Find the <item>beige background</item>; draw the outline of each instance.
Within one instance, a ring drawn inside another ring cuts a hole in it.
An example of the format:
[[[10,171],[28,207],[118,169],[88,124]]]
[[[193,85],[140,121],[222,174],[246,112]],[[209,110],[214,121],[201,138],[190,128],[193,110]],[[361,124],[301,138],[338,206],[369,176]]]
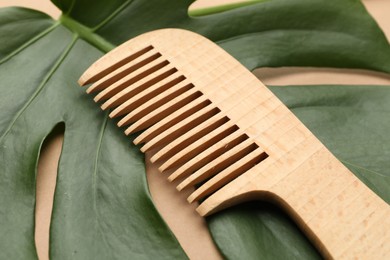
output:
[[[147,176],[151,192],[158,209],[191,259],[219,259],[220,257],[211,240],[204,220],[197,215],[194,210],[195,205],[191,205],[186,202],[186,194],[176,192],[174,184],[169,183],[164,175],[158,173],[155,165],[147,162]],[[52,134],[45,143],[42,152],[38,169],[36,217],[36,241],[39,257],[43,260],[48,258],[49,225],[54,193],[58,161],[61,149],[63,137],[62,128]],[[275,69],[265,68],[256,71],[256,75],[266,84],[277,85],[308,84],[385,84],[390,85],[390,76],[385,74],[356,70],[322,69],[304,68],[281,68]],[[390,0],[365,0],[364,3],[369,11],[375,18],[386,34],[390,40],[390,18],[389,14],[390,6]],[[16,5],[39,9],[57,18],[60,14],[56,7],[47,0],[36,1],[28,0],[0,0],[0,6]],[[194,4],[193,8],[209,6],[224,3],[238,2],[240,0],[199,0]]]

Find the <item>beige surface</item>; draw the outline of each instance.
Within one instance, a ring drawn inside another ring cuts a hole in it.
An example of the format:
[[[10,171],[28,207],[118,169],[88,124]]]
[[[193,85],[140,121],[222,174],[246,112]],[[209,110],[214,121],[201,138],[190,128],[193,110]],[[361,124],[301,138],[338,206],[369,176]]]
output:
[[[48,14],[55,18],[59,17],[60,13],[59,9],[52,3],[48,0],[0,0],[0,7],[11,6],[20,6],[39,10]]]
[[[152,194],[159,210],[166,220],[191,258],[196,259],[202,259],[205,255],[209,259],[217,259],[218,257],[213,250],[213,245],[205,246],[192,242],[196,241],[203,241],[202,237],[207,231],[204,227],[203,219],[199,219],[189,204],[183,202],[183,198],[178,197],[178,193],[173,185],[169,185],[165,176],[154,172],[153,165],[148,164],[148,179]],[[364,83],[377,84],[390,84],[390,76],[377,73],[363,73],[366,75],[361,76],[360,71],[350,70],[351,71],[327,69],[284,68],[280,69],[261,69],[258,73],[265,84],[271,84],[275,85],[329,83],[360,84]],[[42,159],[40,163],[40,175],[52,177],[50,178],[44,177],[39,179],[43,182],[38,183],[37,200],[37,211],[38,220],[37,243],[41,259],[47,259],[47,253],[48,235],[47,231],[50,218],[52,199],[51,195],[54,189],[56,171],[55,167],[62,140],[62,135],[55,135],[52,139],[48,140],[42,157],[48,158],[48,160]],[[388,14],[390,1],[386,0],[366,0],[364,2],[370,12],[376,19],[386,33],[388,38],[390,38],[390,20]],[[17,5],[22,5],[44,10],[56,18],[59,14],[49,1],[14,0],[0,1],[0,6]],[[198,237],[188,235],[188,229],[195,226],[195,230],[203,234]],[[173,213],[178,212],[183,213],[183,217]],[[186,221],[177,221],[177,219],[185,219],[189,219]],[[209,0],[200,0],[204,2]]]
[[[38,172],[36,190],[36,216],[35,220],[36,226],[35,236],[36,246],[38,250],[39,259],[48,259],[49,246],[48,237],[50,225],[50,218],[53,201],[53,195],[55,190],[55,186],[57,174],[58,161],[60,157],[63,139],[63,133],[64,129],[61,127],[57,127],[44,143],[41,152],[38,167]]]

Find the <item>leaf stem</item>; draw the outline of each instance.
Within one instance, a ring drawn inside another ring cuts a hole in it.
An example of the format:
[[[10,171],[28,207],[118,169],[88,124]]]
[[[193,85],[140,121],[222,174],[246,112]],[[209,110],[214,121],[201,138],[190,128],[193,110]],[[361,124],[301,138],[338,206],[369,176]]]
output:
[[[62,24],[82,39],[88,42],[100,50],[104,52],[107,52],[111,50],[116,47],[116,46],[112,44],[99,35],[95,34],[91,28],[87,27],[66,15],[61,15],[60,19],[59,20]]]

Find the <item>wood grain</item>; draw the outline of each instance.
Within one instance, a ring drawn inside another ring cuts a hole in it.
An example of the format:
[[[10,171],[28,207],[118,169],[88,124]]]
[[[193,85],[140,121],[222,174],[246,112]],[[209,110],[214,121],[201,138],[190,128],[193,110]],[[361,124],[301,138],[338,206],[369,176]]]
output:
[[[205,224],[198,214],[194,214],[192,205],[183,202],[183,197],[178,196],[174,186],[166,182],[166,176],[157,173],[159,165],[146,160],[148,181],[151,192],[157,207],[179,240],[187,254],[192,259],[212,259],[220,259],[219,255],[212,243]],[[264,68],[257,71],[257,75],[264,83],[272,85],[313,84],[389,84],[390,80],[388,75],[379,74],[375,72],[371,72],[356,70],[343,70],[324,68]],[[47,159],[40,160],[39,174],[40,178],[37,185],[37,202],[43,207],[37,207],[36,212],[37,216],[36,229],[36,243],[39,259],[43,260],[48,259],[47,247],[49,239],[47,228],[50,224],[50,219],[55,183],[55,178],[50,178],[57,175],[57,168],[53,166],[58,164],[58,156],[57,152],[61,149],[63,134],[58,134],[49,138],[46,142],[54,144],[43,147],[42,154],[47,154]],[[384,31],[389,39],[390,31],[390,19],[388,13],[390,1],[386,0],[367,0],[362,1]],[[55,18],[60,15],[60,11],[49,1],[13,0],[4,0],[0,2],[0,7],[14,5],[37,9],[46,12]],[[203,0],[197,0],[198,8],[213,6],[217,1]],[[229,3],[236,0],[224,0],[223,4]],[[177,219],[185,219],[185,221],[177,221]],[[42,181],[44,185],[38,184]]]
[[[162,163],[161,171],[172,168],[170,181],[179,177],[184,180],[177,186],[179,190],[196,187],[186,200],[201,203],[197,209],[201,216],[205,216],[241,202],[256,199],[268,200],[284,208],[313,242],[324,257],[335,259],[370,259],[385,259],[390,257],[390,247],[387,242],[390,235],[390,206],[368,188],[328,151],[324,146],[265,85],[227,53],[209,40],[192,32],[176,29],[165,29],[147,33],[126,42],[97,61],[80,77],[79,84],[83,85],[104,79],[112,81],[95,97],[104,96],[103,110],[110,108],[120,111],[112,117],[124,117],[117,125],[121,127],[140,121],[150,114],[161,115],[165,110],[170,111],[164,116],[156,117],[154,121],[143,121],[142,127],[124,130],[126,134],[146,130],[134,143],[146,142],[140,151],[157,150],[149,160]],[[165,106],[187,92],[200,94],[191,101],[173,109]],[[125,63],[134,68],[121,78],[116,76],[122,72]],[[191,154],[189,161],[181,159]],[[178,89],[185,86],[184,90],[178,94]],[[220,140],[210,141],[218,135]],[[224,131],[233,127],[231,132]],[[151,56],[158,57],[150,61]],[[94,98],[98,103],[101,98]]]

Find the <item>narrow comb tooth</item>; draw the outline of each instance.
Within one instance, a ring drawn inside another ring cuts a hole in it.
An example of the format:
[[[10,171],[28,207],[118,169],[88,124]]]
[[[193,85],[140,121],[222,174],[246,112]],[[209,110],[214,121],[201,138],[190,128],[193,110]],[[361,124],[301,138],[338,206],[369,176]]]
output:
[[[122,78],[127,75],[131,73],[160,57],[162,55],[159,53],[154,53],[150,54],[148,53],[140,56],[126,64],[114,70],[97,81],[86,90],[87,93],[91,93],[94,92],[99,91],[109,86]]]
[[[147,143],[141,148],[147,147],[148,150],[151,147],[156,147],[163,143],[167,143],[172,141],[174,139],[191,129],[205,120],[216,114],[220,112],[220,110],[211,105],[209,105],[197,112],[191,116],[186,118],[180,122],[167,129],[163,132]],[[156,157],[154,155],[150,160],[155,163]]]
[[[217,139],[211,143],[208,141],[215,137],[213,136],[220,134],[217,132],[212,132],[194,143],[186,147],[181,151],[175,155],[170,158],[160,166],[160,170],[164,171],[172,167],[179,167],[179,164],[183,163],[202,151],[213,144],[219,141],[221,139]],[[243,129],[247,129],[253,122],[253,118],[263,118],[259,115],[265,115],[265,111],[271,110],[275,108],[276,104],[272,98],[265,96],[263,100],[257,105],[260,107],[242,106],[244,109],[240,111],[239,110],[241,118],[238,122],[241,122],[240,125]],[[233,113],[238,112],[231,108],[230,112]],[[233,125],[238,128],[234,123]]]
[[[193,114],[197,111],[205,107],[211,103],[207,98],[198,91],[193,94],[197,94],[198,96],[197,98],[174,112],[158,122],[146,130],[135,139],[134,142],[136,144],[146,142],[148,142],[154,138],[159,134],[178,122],[187,117]],[[141,148],[142,153],[148,149]]]
[[[244,112],[240,114],[241,118],[238,122],[241,128],[240,131],[245,131],[257,133],[259,132],[263,133],[264,129],[255,129],[253,130],[251,126],[257,122],[263,120],[268,117],[269,112],[277,112],[280,107],[278,102],[274,102],[275,99],[266,96],[264,100],[258,104],[259,107],[241,106],[244,108],[250,110],[246,111],[241,111]],[[190,172],[196,170],[196,166],[195,168],[194,165],[199,165],[199,163],[194,161],[191,156],[183,156],[190,161],[188,161],[177,169],[174,173],[172,173],[168,180],[172,181],[179,176],[186,175]],[[198,155],[189,149],[193,147],[188,147],[184,149],[183,154],[187,154],[187,150],[189,155],[198,156],[194,158],[200,158],[197,160],[202,161],[201,157],[198,157],[204,153],[204,152]],[[161,169],[165,169],[162,167],[169,167],[171,163],[175,162],[175,165],[183,159],[179,159],[176,163],[177,158],[171,158],[161,166]],[[194,147],[194,151],[202,152],[199,148]],[[238,112],[233,110],[229,110],[233,113]],[[254,123],[253,118],[257,118]],[[213,145],[215,148],[218,143]],[[209,146],[205,146],[204,150],[206,148]],[[181,156],[179,153],[178,158]],[[271,124],[273,121],[268,123]],[[253,135],[256,136],[256,134]]]
[[[135,83],[130,85],[106,101],[102,106],[102,110],[119,106],[125,102],[129,102],[137,98],[142,99],[146,94],[146,96],[156,92],[167,83],[174,78],[179,76],[176,73],[178,70],[171,65],[167,65],[161,69],[154,72],[148,75],[144,78]]]
[[[239,128],[238,130],[229,135],[220,141],[212,145],[212,146],[201,152],[183,165],[173,172],[168,178],[169,181],[173,181],[179,177],[184,177],[195,171],[196,171],[212,161],[233,147],[246,140],[247,138]]]
[[[207,196],[219,189],[237,177],[245,172],[249,171],[252,166],[259,163],[269,156],[259,147],[256,149],[258,157],[254,157],[249,154],[239,161],[242,161],[243,167],[236,163],[217,174],[209,180],[202,184],[188,199],[189,202],[192,202],[196,200],[202,199]],[[277,124],[271,129],[281,130],[280,135],[278,134],[279,138],[283,138],[287,135],[289,139],[292,139],[298,143],[302,142],[306,137],[301,131],[297,131],[298,136],[294,136],[290,130],[296,126],[297,122],[295,121],[291,124],[292,121],[289,118],[290,114],[284,115],[281,114],[277,121],[276,120]],[[263,129],[259,129],[255,132],[260,132],[258,136],[262,136],[265,132],[264,131],[270,132],[270,129],[265,128]],[[179,188],[184,188],[194,184],[193,180],[192,183],[186,183]],[[273,142],[268,144],[270,145],[274,142],[276,142],[279,140],[273,140]],[[281,107],[276,105],[275,110]]]
[[[238,135],[242,135],[243,131],[251,132],[252,124],[257,122],[250,121],[249,119],[254,117],[254,115],[260,115],[257,110],[253,110],[242,118],[244,122],[251,122],[247,125],[242,125],[242,128],[235,132],[231,135],[212,146],[208,148],[191,159],[181,166],[171,174],[167,180],[172,181],[179,177],[187,176],[187,175],[203,166],[210,161],[209,156],[213,154],[217,150],[222,148],[226,142],[230,142],[233,138],[237,138]],[[281,107],[276,104],[271,100],[266,100],[271,109],[277,111]],[[281,128],[284,129],[290,129],[291,127],[284,124],[276,124],[276,130]],[[266,113],[262,113],[258,120],[258,121],[262,121],[267,118],[269,113],[264,112]],[[256,129],[255,132],[260,132],[260,136],[267,129],[265,128],[263,129]],[[282,117],[280,118],[281,122],[290,122]],[[212,159],[216,158],[215,155]],[[270,124],[274,122],[269,122]],[[266,123],[265,125],[270,125]]]
[[[230,120],[212,131],[208,134],[201,137],[200,139],[185,147],[179,152],[170,158],[159,167],[159,171],[163,172],[173,167],[177,167],[182,164],[189,161],[189,160],[208,148],[209,147],[218,142],[238,129],[238,127],[234,125]]]
[[[224,111],[228,111],[232,109],[238,104],[244,102],[245,104],[245,98],[252,95],[252,93],[257,91],[253,89],[242,96],[242,91],[226,92],[224,97],[220,97],[222,96],[220,94],[218,99],[214,99],[216,105],[217,105],[222,102],[224,102]],[[153,162],[160,158],[156,155],[151,158],[152,163]],[[254,105],[253,102],[252,104],[244,106],[247,109]],[[159,140],[159,143],[164,143],[162,142],[167,140]],[[263,97],[261,98],[265,98],[267,97]]]
[[[174,141],[172,143],[168,144],[151,158],[157,161],[157,160],[164,159],[161,157],[168,157],[172,155],[171,149],[172,151],[174,148],[176,151],[181,149],[175,149],[175,147],[180,144],[184,140],[189,138],[194,135],[198,136],[200,132],[198,130],[202,128],[194,128],[189,132],[185,133]],[[243,101],[246,96],[247,95],[243,95],[242,94],[240,98],[236,97],[241,94],[239,93],[235,93],[230,96],[229,96],[224,100],[225,102],[224,109],[224,113],[228,113],[230,110],[235,109],[238,104]],[[256,104],[251,104],[246,106],[242,106],[245,110],[242,112],[244,113],[248,110],[249,110]],[[191,143],[186,143],[185,145],[181,145],[184,146],[188,145]],[[251,96],[251,93],[246,94]]]
[[[148,101],[131,112],[118,123],[118,126],[123,126],[137,121],[149,113],[149,112],[159,108],[159,105],[174,98],[175,97],[191,89],[192,88],[192,84],[182,84],[174,87],[167,91],[162,93],[154,98]],[[126,129],[125,133],[127,134],[128,132]]]
[[[209,97],[213,99],[214,103],[217,104],[223,101],[228,104],[232,102],[242,101],[246,96],[250,96],[252,94],[245,91],[246,95],[245,96],[241,94],[243,89],[245,89],[246,85],[247,84],[243,84],[237,89],[231,88],[227,85],[223,87],[225,91],[224,90],[225,95],[220,95],[217,93],[221,93],[220,89],[216,88],[211,88],[213,89],[209,90],[208,89]],[[146,141],[144,137],[149,135],[149,129],[142,134],[137,138],[134,141],[135,145],[136,144],[142,141],[139,140],[143,140],[142,142]],[[137,121],[136,123],[136,127],[130,126],[127,131],[126,129],[126,134],[133,133],[131,132],[137,131],[134,129],[136,129],[140,130],[141,128],[138,123]],[[207,72],[211,73],[218,70],[219,69],[215,68],[211,71]],[[239,77],[234,79],[237,81],[235,84],[241,80]],[[202,88],[196,87],[199,91],[202,91]],[[162,124],[156,123],[156,127],[158,127]],[[218,78],[214,80],[216,81],[220,80]],[[206,85],[202,87],[206,88],[208,86]],[[235,89],[232,92],[231,89]],[[234,68],[230,69],[233,70]],[[249,91],[252,92],[254,91]],[[150,139],[152,138],[147,138]]]
[[[240,106],[244,109],[240,113],[242,117],[238,122],[241,128],[240,132],[241,131],[248,131],[248,133],[253,132],[252,128],[252,125],[258,121],[263,120],[264,117],[267,117],[268,113],[267,111],[273,111],[278,107],[278,102],[275,102],[275,99],[264,95],[264,99],[258,104],[258,107],[252,107],[252,105]],[[184,151],[179,153],[177,157],[170,159],[161,166],[161,170],[167,169],[164,167],[170,167],[170,164],[174,163],[176,164],[181,161],[180,157],[187,153],[195,155],[200,152],[195,147],[197,147],[192,145],[184,149]],[[192,160],[189,160],[192,158],[187,158],[188,162],[178,168],[168,179],[172,181],[178,176],[184,175],[191,171],[195,170],[191,165]],[[263,131],[263,130],[257,128],[254,132]],[[232,109],[231,114],[238,112]],[[253,118],[257,118],[257,120],[253,122]],[[190,150],[194,148],[194,151]]]
[[[245,176],[239,176],[233,181],[227,182],[223,187],[215,189],[215,193],[213,193],[203,201],[200,204],[197,209],[198,213],[202,216],[206,216],[211,214],[216,211],[226,207],[227,198],[232,198],[235,193],[246,183],[254,178],[258,178],[260,172],[265,172],[269,167],[271,165],[264,162],[245,171]],[[315,153],[324,148],[320,143],[313,144],[312,140],[317,138],[313,135],[306,135],[306,140],[302,142],[302,138],[291,137],[291,131],[288,135],[287,132],[283,137],[279,137],[282,143],[288,142],[290,140],[294,140],[293,147],[298,149],[300,151],[305,151],[304,153],[310,156]],[[272,186],[279,182],[284,175],[280,173],[279,177],[273,179],[272,182],[267,184],[267,187]],[[308,129],[305,133],[301,132],[302,128],[296,127],[293,135],[298,134],[298,135],[307,134]],[[301,158],[301,160],[298,159],[295,168],[302,163],[302,156],[297,156],[297,158]],[[273,160],[279,160],[281,154],[278,154],[276,158],[274,156]],[[190,198],[192,200],[203,199],[195,195],[194,195],[194,199]],[[295,154],[297,150],[292,150],[288,153]],[[291,125],[299,125],[298,120]],[[286,118],[291,117],[290,113]],[[262,156],[263,160],[267,157]],[[263,175],[261,177],[268,178]],[[269,163],[274,164],[274,161]],[[239,197],[234,198],[239,200]],[[229,204],[233,202],[230,200]],[[280,126],[276,128],[282,127]]]
[[[198,188],[188,197],[188,201],[191,203],[195,201],[199,200],[209,195],[236,178],[253,167],[257,164],[264,160],[267,156],[265,152],[262,149],[258,148],[251,152],[244,157],[237,161],[233,164],[216,175]]]
[[[215,175],[220,171],[228,167],[232,162],[236,161],[249,152],[253,151],[256,147],[252,139],[248,139],[234,147],[225,153],[204,166],[198,170],[188,177],[177,186],[177,188],[179,191],[192,185],[195,185]]]
[[[201,137],[206,135],[228,121],[228,118],[221,113],[215,115],[196,126],[177,138],[160,150],[154,155],[154,160],[161,160],[171,156],[177,153]]]
[[[129,124],[134,122],[140,118],[144,115],[149,113],[154,110],[159,108],[161,104],[163,104],[176,97],[193,88],[193,85],[188,83],[184,77],[179,77],[171,81],[162,85],[159,90],[145,95],[138,95],[130,99],[122,104],[111,113],[110,112],[110,117],[114,117],[121,116],[127,113],[128,114],[118,122],[118,126],[122,127]]]
[[[129,127],[126,129],[125,134],[127,135],[143,130],[150,127],[155,124],[161,120],[161,118],[165,118],[169,115],[196,99],[200,95],[199,91],[197,94],[195,88],[185,92],[166,103],[161,105],[160,107],[152,111],[148,111],[150,112],[135,122]],[[146,140],[138,137],[134,140],[134,144],[138,144]]]
[[[121,67],[125,64],[130,63],[131,61],[136,59],[142,55],[152,50],[154,46],[147,46],[135,52],[131,50],[124,52],[118,49],[111,51],[111,53],[106,55],[101,58],[88,69],[80,78],[78,82],[81,86],[97,81],[113,71]],[[120,55],[116,55],[116,52],[120,53]]]
[[[160,69],[169,64],[170,63],[163,58],[165,57],[160,57],[155,60],[151,62],[131,73],[122,78],[100,92],[94,99],[95,102],[97,102],[108,99],[118,93],[125,88],[134,83],[142,79],[148,75]]]

